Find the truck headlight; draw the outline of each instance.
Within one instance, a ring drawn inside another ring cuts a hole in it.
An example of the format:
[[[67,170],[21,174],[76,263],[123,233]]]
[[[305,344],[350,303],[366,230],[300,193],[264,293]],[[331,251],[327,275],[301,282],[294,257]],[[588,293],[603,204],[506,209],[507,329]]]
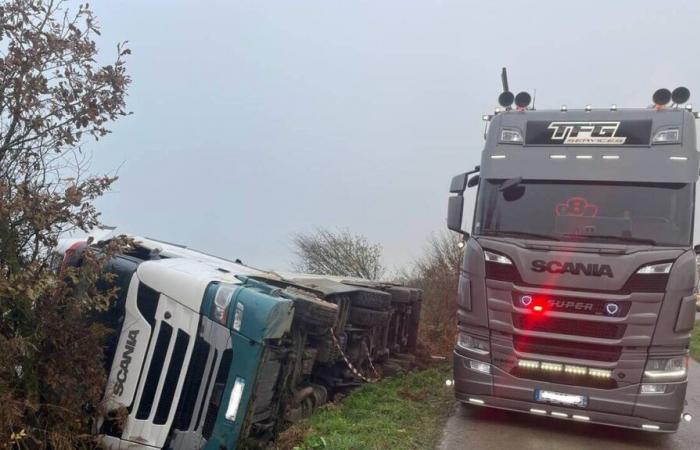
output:
[[[671,262],[666,262],[664,263],[660,263],[656,264],[646,265],[637,270],[636,274],[645,274],[649,275],[654,274],[669,274],[673,263]]]
[[[234,422],[236,418],[245,385],[245,380],[239,377],[237,377],[234,383],[227,408],[225,414],[225,419]]]
[[[234,292],[236,288],[234,286],[221,284],[217,292],[214,299],[213,312],[215,320],[223,325],[227,325],[228,313],[228,309]]]
[[[467,334],[460,331],[458,338],[458,342],[457,343],[459,347],[471,352],[476,353],[481,355],[485,355],[489,354],[489,344],[487,340],[480,339]]]
[[[670,358],[649,359],[646,365],[644,374],[646,378],[655,379],[663,378],[666,379],[680,379],[686,376],[688,363],[687,356],[678,356]]]
[[[512,265],[512,261],[507,257],[484,249],[485,260],[488,262],[492,262],[500,264],[508,265]]]

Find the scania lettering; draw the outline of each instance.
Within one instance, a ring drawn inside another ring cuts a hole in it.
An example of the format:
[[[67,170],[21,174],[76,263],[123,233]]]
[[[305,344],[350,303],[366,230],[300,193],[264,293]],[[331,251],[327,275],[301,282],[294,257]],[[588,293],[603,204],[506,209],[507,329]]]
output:
[[[464,254],[458,289],[458,339],[454,352],[454,385],[456,397],[464,403],[576,421],[599,423],[647,431],[676,432],[683,413],[687,381],[689,335],[695,320],[696,252],[693,242],[695,187],[700,167],[696,142],[696,113],[682,105],[688,98],[681,89],[673,92],[673,104],[662,95],[654,95],[657,104],[644,109],[596,108],[539,110],[528,107],[529,95],[518,94],[512,107],[513,94],[502,94],[498,113],[484,116],[488,124],[480,167],[452,178],[448,208],[448,228],[464,235]],[[463,226],[464,192],[470,187],[477,188],[470,233]]]
[[[604,276],[613,277],[612,270],[610,266],[606,264],[587,264],[567,262],[536,260],[532,262],[531,270],[538,272],[542,272],[546,271],[554,274],[569,273],[576,275],[581,274],[587,276]]]

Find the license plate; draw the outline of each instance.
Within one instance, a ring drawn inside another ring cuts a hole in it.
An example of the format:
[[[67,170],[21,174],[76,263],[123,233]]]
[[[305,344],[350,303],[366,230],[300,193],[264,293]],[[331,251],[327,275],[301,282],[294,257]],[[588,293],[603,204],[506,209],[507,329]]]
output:
[[[566,406],[572,406],[584,408],[587,406],[587,398],[586,396],[561,393],[550,391],[537,389],[535,392],[535,401],[556,404]]]

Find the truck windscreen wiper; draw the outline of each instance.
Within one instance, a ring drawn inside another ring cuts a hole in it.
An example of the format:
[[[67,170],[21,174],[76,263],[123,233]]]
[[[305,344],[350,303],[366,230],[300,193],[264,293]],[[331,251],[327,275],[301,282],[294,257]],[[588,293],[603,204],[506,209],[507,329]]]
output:
[[[479,233],[482,235],[489,236],[519,237],[546,240],[560,241],[560,239],[554,236],[543,234],[528,232],[513,230],[490,230]]]
[[[627,243],[636,243],[652,245],[657,245],[657,242],[653,239],[628,236],[604,235],[598,235],[576,234],[565,234],[562,236],[581,238],[594,239],[611,240],[615,240]]]

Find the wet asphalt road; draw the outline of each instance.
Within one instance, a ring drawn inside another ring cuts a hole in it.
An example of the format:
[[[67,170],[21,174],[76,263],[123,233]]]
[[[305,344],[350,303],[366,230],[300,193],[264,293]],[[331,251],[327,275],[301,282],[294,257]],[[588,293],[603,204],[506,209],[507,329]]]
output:
[[[569,449],[589,449],[596,450],[621,449],[700,449],[700,364],[691,360],[689,371],[690,380],[686,397],[687,404],[685,411],[693,415],[694,419],[691,423],[681,423],[678,432],[674,434],[661,434],[597,425],[579,423],[468,405],[457,404],[453,413],[445,427],[441,441],[437,448],[441,450],[474,449],[484,450],[491,449],[515,449],[519,450],[542,449],[562,450]]]

